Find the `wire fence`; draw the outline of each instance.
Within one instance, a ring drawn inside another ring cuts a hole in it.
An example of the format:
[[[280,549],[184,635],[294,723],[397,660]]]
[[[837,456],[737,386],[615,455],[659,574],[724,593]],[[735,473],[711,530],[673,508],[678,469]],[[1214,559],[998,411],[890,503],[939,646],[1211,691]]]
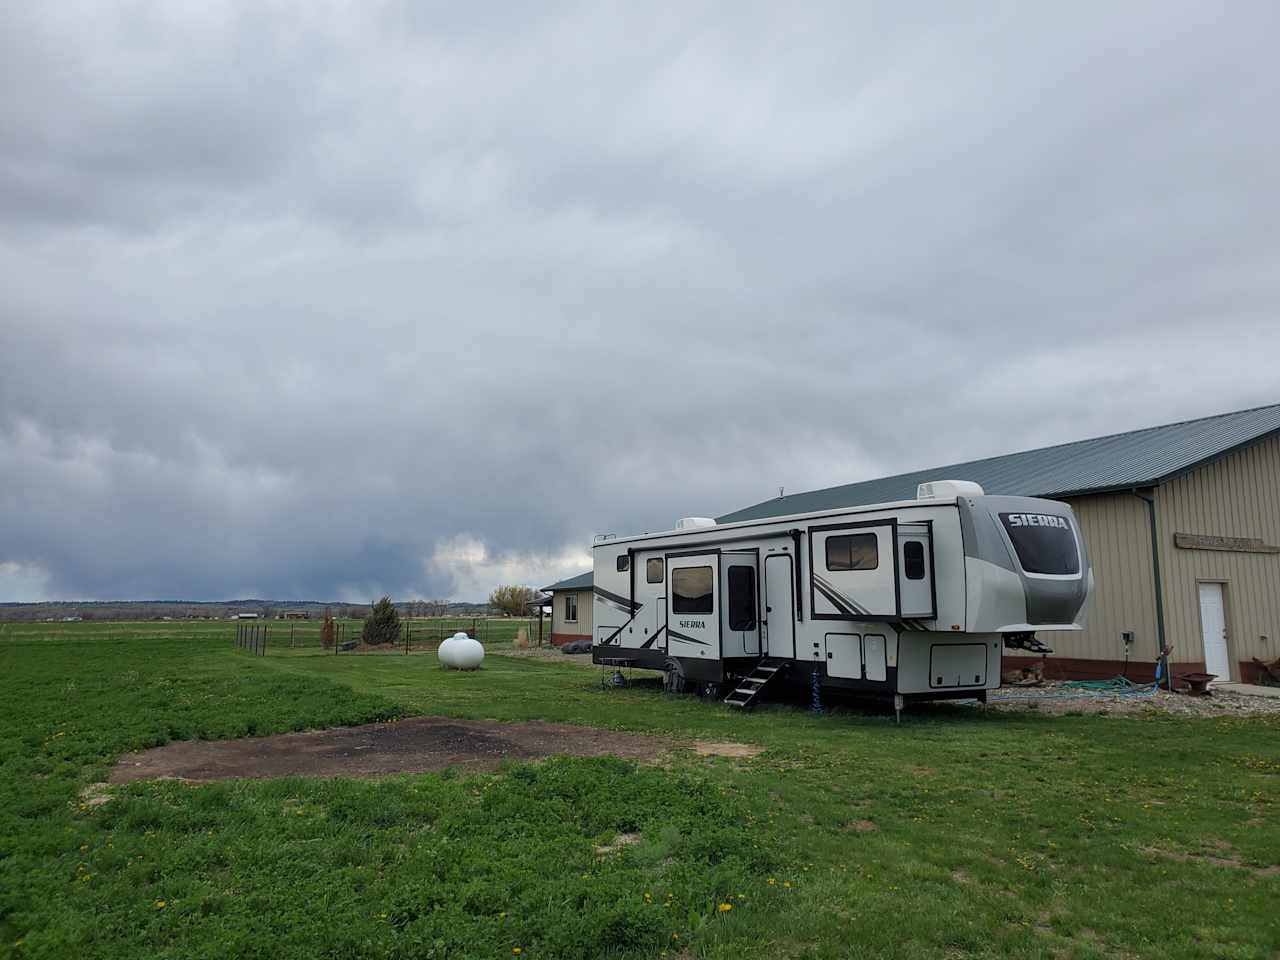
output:
[[[529,617],[515,618],[444,617],[440,618],[402,618],[399,636],[393,643],[367,644],[362,640],[363,620],[334,619],[332,634],[326,639],[323,619],[305,620],[265,621],[235,624],[235,647],[264,657],[269,645],[273,654],[314,655],[405,655],[434,652],[445,639],[460,631],[487,646],[550,646],[550,622],[548,618]]]
[[[257,623],[250,624],[246,623],[239,623],[236,630],[235,642],[236,648],[247,650],[258,656],[265,656],[268,625]]]

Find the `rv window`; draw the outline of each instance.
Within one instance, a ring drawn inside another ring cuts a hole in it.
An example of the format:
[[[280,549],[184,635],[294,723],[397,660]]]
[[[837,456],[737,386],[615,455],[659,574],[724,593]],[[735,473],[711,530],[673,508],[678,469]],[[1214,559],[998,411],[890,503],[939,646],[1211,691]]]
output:
[[[650,558],[646,564],[646,582],[652,584],[662,583],[664,577],[664,560],[661,558]]]
[[[713,569],[709,565],[700,567],[678,568],[673,570],[671,580],[672,602],[672,611],[676,613],[708,614],[713,612]]]
[[[754,567],[748,566],[736,565],[729,567],[727,581],[727,605],[730,630],[750,631],[756,629],[756,580]]]
[[[878,540],[874,533],[827,537],[826,542],[826,566],[828,571],[874,570],[878,567]]]
[[[913,540],[905,543],[903,548],[904,572],[907,579],[912,580],[920,580],[925,578],[924,546],[922,542]]]
[[[1062,516],[1031,513],[1000,513],[999,517],[1008,535],[1024,571],[1028,573],[1051,575],[1076,575],[1081,571],[1074,533],[1068,519]]]
[[[577,594],[570,593],[565,595],[564,600],[564,618],[566,622],[577,622]]]
[[[626,572],[629,568],[629,555],[625,554],[617,556],[616,568],[618,572]]]

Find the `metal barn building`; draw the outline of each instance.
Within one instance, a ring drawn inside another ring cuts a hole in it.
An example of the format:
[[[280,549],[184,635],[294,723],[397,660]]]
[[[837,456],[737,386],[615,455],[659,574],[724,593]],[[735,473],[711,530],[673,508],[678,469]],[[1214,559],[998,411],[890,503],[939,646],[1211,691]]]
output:
[[[556,647],[576,640],[592,640],[593,573],[589,571],[542,588],[543,592],[552,594],[552,610],[551,641]]]
[[[974,480],[989,493],[1048,497],[1070,502],[1084,530],[1096,584],[1084,633],[1047,633],[1042,636],[1056,651],[1045,662],[1048,677],[1105,678],[1125,670],[1131,679],[1151,678],[1161,641],[1171,648],[1172,673],[1206,670],[1224,680],[1256,682],[1259,671],[1254,659],[1270,662],[1280,657],[1280,404],[771,499],[718,518],[721,523],[914,498],[918,483],[939,479]],[[1025,665],[1035,658],[1007,657],[1006,665]]]

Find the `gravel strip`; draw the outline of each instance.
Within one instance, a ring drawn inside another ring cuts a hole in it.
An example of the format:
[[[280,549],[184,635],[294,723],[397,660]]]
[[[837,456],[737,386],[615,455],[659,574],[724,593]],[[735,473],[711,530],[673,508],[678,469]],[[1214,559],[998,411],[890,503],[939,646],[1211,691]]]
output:
[[[989,694],[989,707],[1011,710],[1033,710],[1053,714],[1076,713],[1104,713],[1129,714],[1150,710],[1190,716],[1224,716],[1270,714],[1280,714],[1280,699],[1247,695],[1218,689],[1205,696],[1174,694],[1161,690],[1152,695],[1132,693],[1127,694],[1066,688],[1062,683],[1049,681],[1040,687],[1017,688],[1006,687]]]

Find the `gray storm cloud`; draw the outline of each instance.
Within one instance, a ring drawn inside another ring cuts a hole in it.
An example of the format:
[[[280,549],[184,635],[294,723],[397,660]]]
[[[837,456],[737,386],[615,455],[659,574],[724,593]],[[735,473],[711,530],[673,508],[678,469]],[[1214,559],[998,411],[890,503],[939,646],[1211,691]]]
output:
[[[528,6],[515,13],[451,5],[113,5],[9,4],[0,22],[0,599],[438,596],[479,599],[499,580],[548,581],[579,570],[594,533],[664,529],[679,515],[721,513],[776,493],[834,483],[1280,400],[1280,268],[1280,71],[1271,48],[1280,23],[1274,4],[927,8],[824,6]]]

